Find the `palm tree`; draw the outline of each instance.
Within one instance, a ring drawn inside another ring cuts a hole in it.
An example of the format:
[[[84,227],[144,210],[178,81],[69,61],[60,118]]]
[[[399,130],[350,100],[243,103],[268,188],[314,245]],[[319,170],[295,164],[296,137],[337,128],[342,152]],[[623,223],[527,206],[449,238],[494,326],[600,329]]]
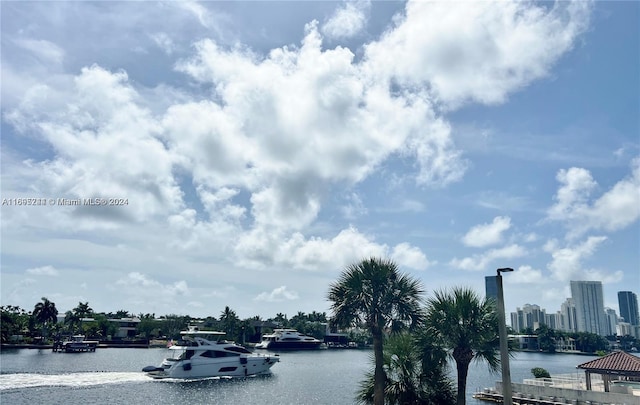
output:
[[[384,405],[385,376],[383,366],[383,337],[385,330],[390,329],[395,331],[406,325],[415,326],[419,324],[422,318],[422,312],[420,308],[422,289],[418,281],[404,274],[399,273],[397,265],[389,260],[372,257],[346,267],[337,281],[331,284],[328,294],[328,298],[332,303],[331,307],[335,324],[344,327],[365,325],[372,335],[375,364],[374,375],[374,405]]]
[[[426,331],[437,345],[450,350],[450,356],[455,360],[457,371],[457,404],[462,405],[466,404],[466,383],[469,366],[472,360],[485,361],[492,372],[497,371],[499,366],[499,350],[498,319],[495,305],[492,299],[482,299],[472,290],[467,288],[455,287],[450,292],[440,291],[435,292],[435,297],[427,300]]]
[[[80,319],[88,317],[94,313],[93,309],[89,307],[88,302],[82,303],[80,301],[77,307],[73,309],[74,315],[75,315]]]
[[[426,341],[423,333],[414,334],[402,333],[390,337],[384,344],[384,365],[386,381],[385,388],[385,403],[402,405],[413,404],[425,404],[454,405],[456,400],[455,390],[447,372],[448,367],[446,354]],[[362,383],[358,398],[363,403],[367,404],[373,402],[374,380],[373,373],[368,373],[366,380]]]
[[[71,333],[75,333],[76,327],[79,325],[80,321],[80,317],[79,317],[74,313],[75,312],[70,310],[65,313],[64,324],[68,326],[70,334]]]
[[[58,310],[56,308],[55,303],[51,301],[45,297],[42,297],[42,302],[37,303],[34,307],[33,316],[37,322],[43,326],[43,336],[47,337],[46,334],[47,326],[51,323],[56,323],[57,321]]]
[[[228,305],[221,313],[220,320],[224,331],[230,339],[237,339],[238,335],[238,329],[240,320],[234,310],[230,309]]]

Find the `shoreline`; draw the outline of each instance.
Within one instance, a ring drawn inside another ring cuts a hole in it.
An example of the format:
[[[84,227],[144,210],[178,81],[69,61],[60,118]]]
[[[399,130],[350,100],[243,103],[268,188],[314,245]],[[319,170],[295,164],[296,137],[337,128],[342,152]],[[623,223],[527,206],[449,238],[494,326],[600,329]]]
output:
[[[96,346],[99,348],[148,348],[167,347],[163,346],[152,345],[145,343],[122,343],[106,342],[104,343],[100,343]],[[22,349],[47,350],[53,350],[53,344],[38,345],[40,344],[0,344],[0,350]]]

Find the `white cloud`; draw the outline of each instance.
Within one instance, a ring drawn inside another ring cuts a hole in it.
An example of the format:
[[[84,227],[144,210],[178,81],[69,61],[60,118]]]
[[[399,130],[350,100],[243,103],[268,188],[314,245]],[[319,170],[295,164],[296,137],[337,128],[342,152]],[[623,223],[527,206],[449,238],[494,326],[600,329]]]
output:
[[[201,25],[206,28],[213,29],[217,28],[217,22],[214,16],[207,8],[200,4],[196,1],[192,0],[185,0],[178,2],[170,3],[179,8],[181,8],[196,17],[196,18]]]
[[[640,216],[640,156],[632,161],[632,172],[630,176],[618,182],[608,191],[595,201],[587,216],[590,223],[584,228],[591,229],[603,229],[609,231],[613,231],[622,229],[637,221]]]
[[[508,217],[503,217],[499,216],[494,218],[492,223],[477,225],[470,229],[464,236],[462,240],[465,245],[475,247],[482,247],[499,243],[502,241],[503,232],[507,231],[511,226],[511,219]]]
[[[391,259],[401,267],[407,267],[419,270],[425,270],[430,266],[434,264],[429,261],[424,253],[418,248],[407,243],[401,243],[394,247],[391,253]]]
[[[171,284],[163,284],[139,272],[129,272],[127,276],[116,281],[116,285],[120,288],[126,289],[131,294],[139,294],[140,296],[151,297],[157,297],[164,300],[168,297],[183,296],[189,294],[189,288],[185,280],[177,281]]]
[[[14,40],[15,43],[22,48],[27,50],[37,57],[41,63],[49,66],[53,65],[59,67],[63,63],[65,54],[64,50],[54,43],[47,40],[41,40],[22,38]]]
[[[331,39],[341,39],[353,37],[363,30],[367,22],[367,18],[366,14],[370,8],[370,1],[366,1],[348,2],[338,8],[334,13],[323,25],[321,29],[322,33],[327,37]]]
[[[88,199],[97,197],[126,199],[126,206],[95,207],[83,205],[49,212],[59,224],[61,216],[73,222],[74,229],[91,229],[97,227],[111,227],[121,221],[141,221],[162,213],[170,212],[182,205],[182,194],[173,177],[173,158],[156,136],[159,127],[147,110],[138,104],[138,93],[129,85],[127,73],[121,72],[113,73],[96,66],[84,68],[69,90],[55,90],[48,86],[38,86],[38,92],[28,92],[20,107],[8,113],[8,120],[24,131],[34,131],[53,147],[56,153],[55,157],[41,161],[24,161],[22,165],[31,167],[29,183],[31,190],[46,198]]]
[[[564,222],[568,228],[568,237],[572,239],[576,238],[591,230],[602,230],[611,232],[623,229],[637,221],[640,217],[640,157],[636,157],[631,164],[631,174],[618,182],[611,188],[594,201],[590,201],[591,194],[597,188],[597,184],[588,171],[580,168],[571,168],[567,170],[560,170],[556,178],[561,184],[555,196],[556,203],[548,209],[548,219]]]
[[[502,103],[509,93],[548,73],[549,68],[562,55],[572,47],[576,37],[587,28],[591,4],[587,2],[558,2],[550,6],[528,2],[439,2],[409,1],[406,6],[406,15],[379,41],[372,43],[366,47],[367,68],[377,71],[384,77],[394,76],[400,83],[421,85],[428,83],[434,98],[448,105],[455,106],[469,100],[485,103]]]
[[[59,271],[54,267],[49,265],[47,266],[40,267],[34,268],[30,268],[25,271],[28,274],[34,275],[49,276],[59,276]]]
[[[299,299],[298,294],[294,291],[289,291],[286,286],[280,286],[268,293],[264,291],[254,298],[255,301],[276,302],[295,300]]]
[[[578,168],[571,168],[568,170],[561,169],[557,174],[556,178],[561,184],[554,199],[558,202],[549,209],[549,218],[557,220],[564,220],[571,216],[576,207],[584,206],[591,192],[597,185],[590,173],[586,169]]]
[[[527,264],[523,266],[519,266],[513,274],[509,276],[509,282],[512,282],[516,284],[535,284],[543,282],[544,280],[541,270],[535,269]]]
[[[483,253],[460,259],[455,258],[451,260],[450,265],[463,270],[476,271],[487,270],[489,265],[499,259],[512,259],[526,255],[528,250],[516,244],[497,249],[492,249]]]
[[[331,239],[315,238],[306,239],[302,233],[295,233],[288,237],[270,232],[254,231],[243,234],[236,246],[236,254],[241,265],[253,268],[260,268],[273,266],[314,271],[336,271],[348,264],[358,260],[363,257],[378,256],[384,257],[388,255],[388,247],[374,242],[354,228],[344,229]]]
[[[409,94],[398,96],[390,92],[384,81],[376,83],[353,60],[353,52],[341,47],[325,51],[321,49],[321,38],[314,24],[309,24],[300,49],[274,48],[264,60],[243,48],[225,50],[210,39],[197,43],[198,56],[179,64],[178,68],[204,83],[214,83],[217,95],[224,101],[225,107],[208,106],[207,116],[216,118],[207,121],[213,128],[204,131],[209,140],[209,145],[197,144],[198,151],[226,151],[225,159],[247,169],[235,172],[230,181],[238,181],[250,186],[268,183],[256,196],[258,204],[264,204],[270,220],[299,212],[310,212],[311,217],[293,217],[289,223],[305,223],[315,216],[316,201],[327,185],[338,181],[359,182],[368,176],[377,165],[393,153],[403,153],[416,158],[421,166],[417,180],[424,184],[445,184],[459,179],[466,167],[451,140],[449,125],[434,115],[425,99]],[[207,174],[196,173],[199,180],[215,174],[216,167],[197,154],[190,154],[194,166],[207,168]],[[282,202],[289,208],[280,213],[273,210],[273,202]],[[167,133],[173,139],[183,135],[183,125],[177,125],[182,130]],[[175,109],[172,120],[186,112]],[[279,196],[284,191],[288,192],[286,201]],[[190,118],[184,117],[181,122],[195,122]],[[224,145],[238,145],[230,149]],[[293,200],[299,205],[289,206]]]
[[[150,35],[150,37],[158,47],[164,51],[167,55],[171,55],[174,51],[176,46],[171,37],[167,33],[163,32],[158,32]]]
[[[594,254],[600,245],[608,239],[604,236],[592,236],[587,238],[584,242],[578,244],[561,247],[557,240],[552,240],[546,243],[544,247],[545,251],[551,254],[552,260],[547,266],[556,280],[565,281],[581,278],[589,279],[596,277],[595,279],[603,279],[608,272],[601,272],[597,270],[584,268],[583,262]],[[621,272],[614,272],[613,275],[616,278],[620,276]]]

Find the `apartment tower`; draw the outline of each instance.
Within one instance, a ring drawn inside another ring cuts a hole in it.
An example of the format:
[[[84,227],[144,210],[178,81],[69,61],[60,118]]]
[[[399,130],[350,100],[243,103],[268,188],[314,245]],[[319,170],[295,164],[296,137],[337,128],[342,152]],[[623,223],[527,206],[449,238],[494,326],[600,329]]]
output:
[[[640,318],[638,310],[638,302],[636,294],[630,291],[618,291],[618,298],[620,315],[624,320],[626,322],[634,326],[640,325]]]
[[[607,332],[607,325],[605,315],[603,293],[602,283],[599,281],[570,281],[572,299],[575,305],[577,330],[580,332],[587,332],[597,334],[601,336],[606,336]]]

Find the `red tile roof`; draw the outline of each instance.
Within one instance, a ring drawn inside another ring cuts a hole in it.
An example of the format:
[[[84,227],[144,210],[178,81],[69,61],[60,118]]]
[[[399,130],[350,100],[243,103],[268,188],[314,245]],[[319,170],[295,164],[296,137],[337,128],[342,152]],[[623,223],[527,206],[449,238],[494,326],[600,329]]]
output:
[[[635,356],[621,351],[616,351],[602,357],[578,365],[577,368],[584,369],[588,371],[621,374],[640,374],[640,357]]]

